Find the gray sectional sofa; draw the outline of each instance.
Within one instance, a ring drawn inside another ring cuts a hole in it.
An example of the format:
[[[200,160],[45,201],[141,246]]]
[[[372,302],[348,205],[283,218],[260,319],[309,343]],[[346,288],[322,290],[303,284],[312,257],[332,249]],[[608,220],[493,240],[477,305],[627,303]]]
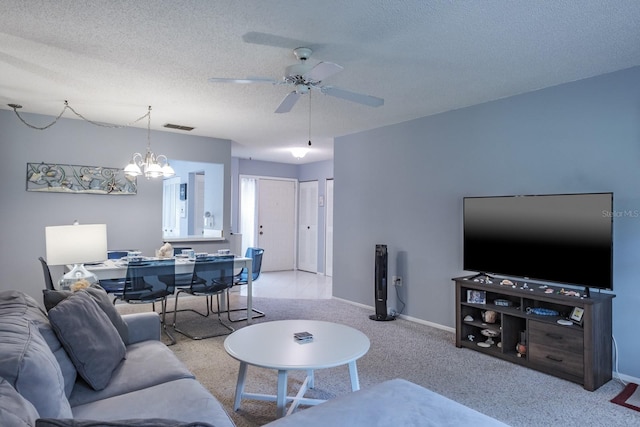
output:
[[[93,427],[132,426],[145,427],[234,427],[233,423],[219,402],[203,387],[160,339],[161,328],[159,316],[153,312],[120,316],[103,290],[98,287],[73,293],[62,291],[44,291],[44,305],[48,313],[31,297],[19,291],[0,291],[0,427]],[[267,427],[303,426],[307,427],[440,426],[474,425],[504,427],[500,422],[406,380],[394,379],[270,422]]]
[[[192,374],[160,340],[160,323],[158,315],[152,312],[120,316],[110,302],[103,290],[80,291],[74,295],[50,294],[48,315],[32,297],[17,291],[0,291],[0,425],[13,427],[32,426],[97,425],[89,420],[120,421],[109,425],[180,426],[200,426],[233,427],[233,423],[219,402],[196,380]]]

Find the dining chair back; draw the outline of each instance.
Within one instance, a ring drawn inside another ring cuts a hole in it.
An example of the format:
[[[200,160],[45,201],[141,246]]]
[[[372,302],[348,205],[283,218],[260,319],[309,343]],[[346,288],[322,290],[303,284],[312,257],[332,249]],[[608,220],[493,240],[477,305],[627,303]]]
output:
[[[227,334],[235,330],[223,322],[221,318],[220,301],[220,295],[233,286],[234,258],[233,254],[228,256],[215,256],[197,259],[194,264],[193,274],[191,284],[187,287],[179,287],[175,297],[173,316],[173,326],[174,330],[192,339],[198,340]],[[203,317],[207,317],[212,313],[217,314],[218,322],[227,329],[225,331],[198,335],[187,331],[183,327],[182,329],[177,326],[177,313],[181,311],[191,311]],[[195,296],[204,296],[206,299],[206,313],[202,313],[194,309],[178,310],[178,301],[181,293],[186,293]],[[213,297],[216,296],[217,306],[217,310],[213,310]]]
[[[257,280],[260,275],[263,255],[264,253],[264,249],[255,247],[248,247],[245,253],[245,257],[252,259],[252,267],[251,276],[252,282]],[[230,306],[230,299],[229,290],[227,290],[227,317],[230,322],[238,322],[247,320],[247,317],[243,317],[235,319],[232,319],[230,314],[231,312],[246,311],[247,307],[241,308],[236,308],[232,309]],[[247,268],[243,268],[239,273],[234,276],[234,286],[239,286],[248,284],[249,272]],[[252,319],[264,317],[265,313],[262,311],[252,307]]]
[[[127,256],[130,250],[108,250],[107,253],[107,258],[110,259],[121,259]]]
[[[38,258],[41,263],[41,264],[43,271],[45,284],[45,288],[49,290],[55,290],[55,286],[54,286],[50,270],[47,263],[44,259],[43,257]]]
[[[256,281],[260,275],[263,255],[264,253],[264,249],[255,247],[248,247],[245,253],[245,258],[252,258],[252,281]],[[244,267],[239,273],[235,275],[234,280],[237,284],[246,284],[248,277],[248,270]]]
[[[117,293],[115,303],[118,299],[130,304],[141,303],[151,303],[154,311],[156,302],[161,303],[161,321],[164,330],[173,345],[175,343],[175,339],[168,331],[166,327],[166,311],[167,297],[173,294],[175,289],[175,261],[172,257],[171,259],[161,259],[137,261],[128,263],[126,277],[122,291]]]
[[[123,276],[122,278],[102,279],[99,281],[102,288],[108,293],[122,293],[126,279]],[[107,250],[107,258],[113,260],[119,260],[126,257],[130,250]]]
[[[176,255],[180,255],[182,254],[182,250],[192,250],[192,248],[190,247],[174,247],[173,249],[174,253],[174,257]]]

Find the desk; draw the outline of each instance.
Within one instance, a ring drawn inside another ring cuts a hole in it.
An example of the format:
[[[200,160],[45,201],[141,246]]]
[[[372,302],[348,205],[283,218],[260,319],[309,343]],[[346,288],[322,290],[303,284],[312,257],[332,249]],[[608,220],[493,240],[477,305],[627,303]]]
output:
[[[127,263],[120,260],[114,260],[110,259],[99,264],[89,265],[85,264],[85,268],[95,274],[99,280],[110,279],[126,278],[127,267]],[[246,268],[249,273],[247,283],[247,322],[251,324],[252,312],[252,258],[242,257],[234,257],[234,268]],[[175,258],[175,264],[176,274],[192,274],[195,262],[184,258]]]

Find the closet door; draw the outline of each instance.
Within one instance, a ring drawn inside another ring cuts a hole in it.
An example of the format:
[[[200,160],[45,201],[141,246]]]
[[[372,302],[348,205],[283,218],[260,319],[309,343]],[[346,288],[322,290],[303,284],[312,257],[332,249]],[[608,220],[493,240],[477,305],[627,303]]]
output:
[[[326,182],[325,199],[325,275],[331,277],[333,274],[333,202],[333,196],[334,180],[329,178]]]
[[[262,271],[294,270],[295,246],[295,181],[260,179],[258,185],[258,192],[257,245],[265,250],[262,262]]]
[[[309,181],[299,183],[299,210],[298,233],[298,269],[314,273],[317,273],[317,257],[318,235],[318,181]]]

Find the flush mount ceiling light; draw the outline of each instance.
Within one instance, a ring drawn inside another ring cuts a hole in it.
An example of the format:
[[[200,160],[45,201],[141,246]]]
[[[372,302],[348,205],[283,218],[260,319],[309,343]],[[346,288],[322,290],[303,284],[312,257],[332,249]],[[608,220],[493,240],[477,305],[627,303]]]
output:
[[[294,147],[290,149],[290,150],[293,156],[294,157],[300,159],[304,158],[306,154],[310,151],[310,149],[305,147]]]
[[[157,155],[151,151],[151,141],[150,137],[151,133],[150,125],[151,107],[149,105],[147,116],[148,121],[147,130],[147,148],[144,157],[139,153],[134,153],[130,162],[124,169],[124,173],[131,176],[136,176],[143,175],[148,179],[162,177],[170,177],[175,175],[175,172],[169,164],[167,157],[164,155]]]

